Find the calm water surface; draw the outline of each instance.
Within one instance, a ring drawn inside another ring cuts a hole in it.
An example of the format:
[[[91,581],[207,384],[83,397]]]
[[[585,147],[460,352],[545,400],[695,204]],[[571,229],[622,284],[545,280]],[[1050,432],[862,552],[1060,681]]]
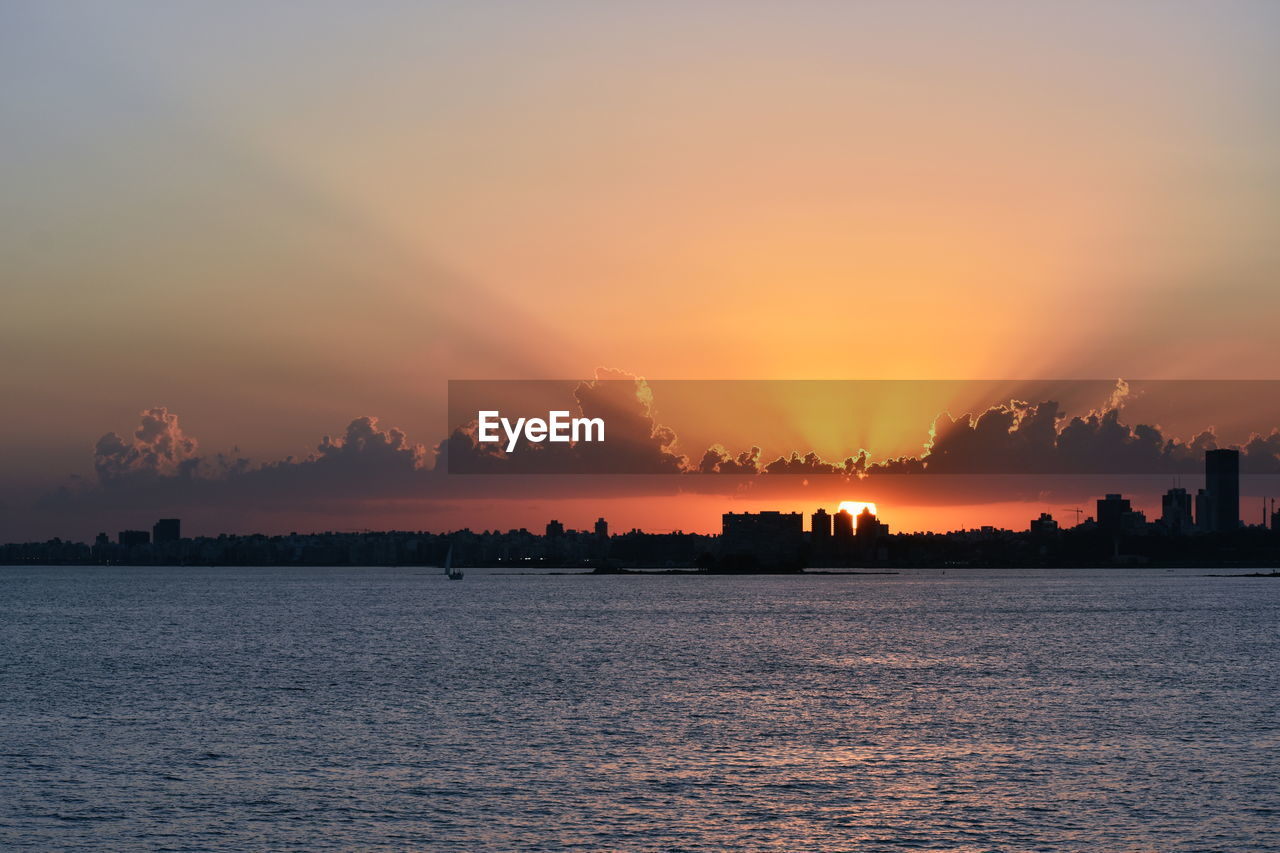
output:
[[[693,850],[1280,851],[1280,579],[1209,578],[1161,571],[909,572],[893,576],[720,577],[512,576],[471,571],[460,584],[420,569],[1,568],[0,573],[0,849]]]

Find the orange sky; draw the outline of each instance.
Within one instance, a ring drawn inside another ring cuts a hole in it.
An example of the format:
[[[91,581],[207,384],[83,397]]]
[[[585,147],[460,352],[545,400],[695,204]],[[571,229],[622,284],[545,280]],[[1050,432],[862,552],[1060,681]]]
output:
[[[259,462],[306,454],[357,416],[374,415],[429,446],[441,439],[449,378],[581,378],[602,364],[658,378],[1244,378],[1276,375],[1280,204],[1280,56],[1274,48],[1280,13],[1274,3],[918,3],[377,4],[296,9],[286,5],[6,4],[0,18],[0,114],[5,118],[0,254],[4,259],[0,442],[0,498],[10,502],[92,472],[91,446],[104,431],[130,432],[142,408],[167,405],[207,452],[238,452]],[[780,439],[831,444],[829,422],[773,425]]]

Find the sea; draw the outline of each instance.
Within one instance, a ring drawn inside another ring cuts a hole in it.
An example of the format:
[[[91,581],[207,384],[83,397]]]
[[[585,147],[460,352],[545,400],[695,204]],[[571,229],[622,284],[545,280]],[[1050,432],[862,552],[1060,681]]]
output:
[[[1211,577],[1209,570],[919,570],[896,573],[771,576],[517,574],[470,568],[460,582],[423,568],[0,567],[0,850],[351,851],[1280,851],[1280,577]]]

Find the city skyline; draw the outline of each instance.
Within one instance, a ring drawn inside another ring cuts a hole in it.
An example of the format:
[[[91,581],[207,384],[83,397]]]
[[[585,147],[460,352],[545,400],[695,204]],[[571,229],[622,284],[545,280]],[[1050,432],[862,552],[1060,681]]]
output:
[[[1280,530],[1280,515],[1274,498],[1261,500],[1259,524],[1253,525],[1240,516],[1240,451],[1231,449],[1211,449],[1204,453],[1204,486],[1193,495],[1180,485],[1169,488],[1161,497],[1160,517],[1148,522],[1147,514],[1121,493],[1110,492],[1095,500],[1096,514],[1087,516],[1081,507],[1064,507],[1062,511],[1075,513],[1075,525],[1062,525],[1050,510],[1029,521],[1025,532],[1043,536],[1063,530],[1084,529],[1114,535],[1155,532],[1168,536],[1235,532],[1244,529]],[[753,544],[742,553],[771,553],[778,539],[802,535],[815,552],[844,543],[875,541],[890,535],[890,526],[879,517],[876,503],[845,500],[832,512],[820,506],[809,515],[809,528],[804,530],[804,513],[774,509],[755,511],[727,511],[721,514],[720,538],[738,538]],[[117,532],[115,544],[123,549],[174,544],[183,541],[181,518],[159,518],[150,529],[125,529]],[[574,529],[553,518],[545,524],[545,537],[551,541],[559,536],[590,533],[598,539],[609,540],[609,522],[601,515],[589,528]],[[410,534],[444,536],[473,533],[470,527],[451,530],[360,530],[360,534]],[[910,535],[925,533],[952,535],[978,531],[1015,532],[992,524],[983,524],[976,528],[941,531],[904,531]],[[354,531],[313,531],[301,534],[291,530],[289,537],[343,535]],[[214,537],[203,535],[191,538],[262,537],[263,533],[240,534],[223,531]],[[112,545],[110,535],[102,530],[94,539],[95,549]],[[660,532],[714,537],[705,531],[678,529]],[[505,534],[530,534],[528,527],[508,527]],[[501,526],[480,529],[484,535],[504,533]],[[639,527],[631,527],[629,534],[645,534]],[[62,537],[53,537],[51,544],[64,544]],[[81,544],[68,539],[65,544]]]

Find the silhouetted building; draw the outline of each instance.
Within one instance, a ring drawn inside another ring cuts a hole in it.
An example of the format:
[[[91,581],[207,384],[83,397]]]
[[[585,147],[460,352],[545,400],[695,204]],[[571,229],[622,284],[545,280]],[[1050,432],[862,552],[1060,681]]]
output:
[[[547,523],[545,530],[546,537],[550,539],[556,539],[564,535],[565,531],[564,525],[557,520],[553,519]]]
[[[759,536],[793,536],[802,533],[802,519],[800,513],[784,513],[777,511],[763,511],[758,513],[723,513],[722,518],[722,536],[728,538],[753,538]]]
[[[1059,531],[1059,525],[1049,512],[1041,512],[1039,518],[1031,521],[1029,527],[1029,532],[1034,535],[1039,536],[1047,536],[1055,534]]]
[[[1108,533],[1134,532],[1141,529],[1146,523],[1145,515],[1141,512],[1132,509],[1130,500],[1116,493],[1110,493],[1097,501],[1097,522],[1099,530]]]
[[[594,534],[588,548],[591,558],[599,561],[610,557],[610,542],[608,522],[603,517],[599,517],[594,524]]]
[[[879,521],[874,513],[868,508],[864,507],[856,519],[856,536],[859,541],[873,541],[878,538],[889,534],[889,526]]]
[[[119,531],[117,540],[119,545],[125,547],[132,547],[150,544],[150,534],[144,530],[126,530]]]
[[[832,534],[833,517],[824,509],[820,508],[810,516],[810,565],[816,564],[822,564],[834,557],[836,550]]]
[[[1211,530],[1211,510],[1209,496],[1207,490],[1202,488],[1197,490],[1194,500],[1194,506],[1195,510],[1194,519],[1194,524],[1197,530],[1206,531]]]
[[[1185,488],[1171,488],[1162,496],[1162,512],[1160,521],[1161,525],[1167,532],[1175,534],[1185,534],[1193,530],[1192,497]]]
[[[152,528],[152,541],[158,544],[168,542],[178,542],[181,538],[181,523],[180,519],[175,518],[159,519]]]
[[[854,517],[848,510],[842,509],[837,512],[833,518],[833,535],[837,542],[851,542],[854,534]]]
[[[99,532],[96,537],[90,552],[93,558],[100,562],[106,562],[114,548],[110,543],[109,535],[105,532]]]
[[[812,555],[832,566],[890,565],[908,567],[942,566],[1003,567],[1125,565],[1280,567],[1280,517],[1273,502],[1258,509],[1271,509],[1270,532],[1255,524],[1227,534],[1200,536],[1146,536],[1144,518],[1118,493],[1102,499],[1099,513],[1115,533],[1106,534],[1092,517],[1071,529],[1040,537],[989,526],[943,534],[921,533],[880,536],[888,531],[870,511],[857,518],[857,532],[847,538],[848,547],[836,547],[835,526],[852,532],[854,519],[846,512],[832,518],[831,548],[821,556],[810,544],[800,513],[726,514],[722,536],[634,531],[606,538],[589,530],[566,530],[554,523],[552,539],[524,528],[475,532],[465,529],[444,533],[418,531],[293,533],[285,536],[223,534],[148,547],[149,531],[119,531],[119,545],[101,533],[93,546],[59,540],[0,544],[0,565],[191,565],[440,566],[451,552],[454,566],[574,566],[606,572],[627,569],[698,569],[704,571],[798,571]],[[1174,489],[1165,505],[1167,519],[1186,519],[1185,495]],[[1053,530],[1053,518],[1046,513],[1031,523],[1031,531]],[[1208,491],[1203,489],[1204,518],[1208,519]]]
[[[1123,516],[1131,510],[1131,502],[1127,499],[1123,499],[1119,493],[1111,493],[1097,501],[1097,521],[1100,528],[1106,531],[1117,531],[1121,528]]]
[[[803,516],[799,513],[783,513],[776,511],[765,511],[758,513],[725,513],[722,517],[722,531],[720,541],[721,567],[728,569],[799,570],[803,568]]]
[[[1204,529],[1214,531],[1235,531],[1240,525],[1239,492],[1239,451],[1232,449],[1218,449],[1205,452],[1205,472],[1208,509],[1208,524],[1201,524]]]
[[[832,517],[825,510],[820,508],[811,515],[811,535],[812,539],[815,544],[829,540],[832,534]]]

